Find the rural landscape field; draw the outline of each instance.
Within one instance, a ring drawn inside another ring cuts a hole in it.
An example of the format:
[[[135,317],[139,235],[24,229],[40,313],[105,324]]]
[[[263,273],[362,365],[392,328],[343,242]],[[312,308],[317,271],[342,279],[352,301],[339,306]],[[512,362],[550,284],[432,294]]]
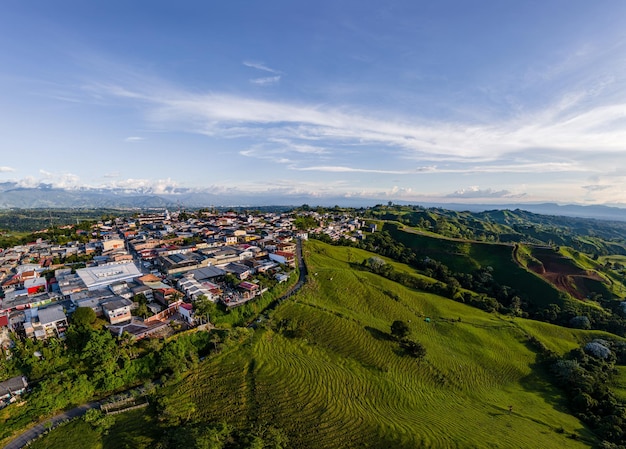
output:
[[[149,1],[2,1],[0,29],[0,449],[514,449],[626,449],[626,1],[379,0]]]
[[[150,394],[149,407],[112,416],[106,422],[81,419],[62,425],[32,444],[38,448],[180,447],[389,448],[562,448],[619,447],[621,423],[607,427],[604,401],[609,395],[615,407],[609,419],[618,420],[626,397],[626,371],[623,332],[613,330],[611,306],[618,310],[619,294],[623,287],[618,255],[591,256],[570,247],[557,248],[546,243],[503,242],[494,228],[492,241],[454,237],[376,217],[383,232],[368,234],[362,244],[311,239],[302,245],[308,280],[301,290],[263,313],[250,327],[232,327],[225,323],[210,333],[218,335],[203,358],[164,378],[163,385]],[[451,268],[422,269],[423,259],[406,264],[385,255],[391,249],[404,251],[402,255],[428,254]],[[477,277],[489,272],[490,282],[475,283],[478,292],[465,288],[462,273],[477,272]],[[596,358],[588,349],[589,342],[603,342],[614,354],[608,359]],[[508,294],[485,293],[487,284]],[[575,376],[588,379],[586,388],[576,383]],[[604,399],[599,398],[596,383],[603,385]],[[606,261],[616,262],[615,270],[606,269]],[[377,239],[395,244],[376,247]],[[583,318],[592,325],[576,325]],[[372,244],[374,252],[362,248]]]

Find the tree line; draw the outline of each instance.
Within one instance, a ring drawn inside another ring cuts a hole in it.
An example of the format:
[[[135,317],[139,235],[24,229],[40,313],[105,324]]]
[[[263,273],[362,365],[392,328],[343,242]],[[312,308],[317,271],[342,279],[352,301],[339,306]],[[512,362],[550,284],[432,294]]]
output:
[[[355,241],[344,238],[335,241],[325,234],[311,234],[312,238],[334,245],[355,247],[366,250],[411,266],[426,276],[435,280],[434,282],[395,270],[390,264],[378,263],[372,265],[372,261],[367,259],[360,263],[362,267],[408,287],[440,295],[479,308],[488,312],[496,312],[508,315],[529,318],[569,327],[601,329],[622,336],[626,335],[626,318],[619,302],[609,298],[596,297],[603,307],[602,309],[570,301],[566,293],[560,293],[562,305],[551,303],[544,307],[536,306],[526,293],[500,283],[494,278],[492,268],[488,266],[480,267],[469,273],[455,272],[441,262],[433,258],[419,255],[412,249],[394,239],[387,230],[369,234],[365,240]]]

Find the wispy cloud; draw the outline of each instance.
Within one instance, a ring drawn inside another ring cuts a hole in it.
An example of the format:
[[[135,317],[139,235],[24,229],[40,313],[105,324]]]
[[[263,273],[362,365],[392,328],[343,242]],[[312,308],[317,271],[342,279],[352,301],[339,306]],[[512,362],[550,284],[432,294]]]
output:
[[[0,166],[0,173],[11,172],[17,171],[14,168],[6,166]]]
[[[600,173],[614,167],[626,168],[625,150],[626,132],[626,92],[612,97],[598,94],[606,87],[570,91],[560,95],[541,107],[522,109],[514,116],[468,121],[434,120],[425,116],[392,115],[388,113],[347,106],[262,99],[216,92],[198,93],[156,83],[118,85],[111,82],[90,85],[90,91],[103,97],[128,101],[143,108],[151,125],[169,130],[204,134],[214,138],[251,140],[257,143],[239,154],[286,165],[296,171],[401,175],[440,174],[475,174]],[[280,73],[260,63],[244,62],[246,66],[271,73]],[[281,75],[257,79],[270,81]]]
[[[414,172],[405,171],[387,170],[356,168],[344,166],[322,166],[300,167],[296,167],[294,166],[290,169],[301,171],[315,171],[337,173],[366,173],[389,174],[409,174]]]
[[[582,188],[591,192],[603,191],[604,190],[610,189],[614,186],[606,185],[583,185]]]
[[[273,69],[264,64],[265,63],[250,61],[244,61],[243,64],[245,66],[259,70],[275,74],[281,74],[282,72],[278,70]]]
[[[546,121],[541,115],[552,115],[549,111],[525,116],[514,121],[484,125],[473,125],[458,123],[435,123],[422,119],[416,119],[412,124],[406,119],[395,120],[383,117],[378,118],[366,116],[356,111],[351,113],[329,107],[272,102],[226,95],[210,94],[199,96],[184,94],[174,97],[153,96],[146,94],[140,96],[143,100],[153,102],[157,108],[153,117],[163,121],[178,121],[184,118],[194,118],[196,123],[205,123],[198,131],[228,134],[229,128],[236,126],[237,133],[244,131],[251,135],[258,135],[266,125],[275,125],[279,127],[273,131],[284,136],[304,140],[332,139],[338,141],[352,141],[377,143],[404,149],[407,157],[423,157],[427,155],[443,155],[462,160],[472,159],[493,160],[504,154],[524,150],[549,149],[553,151],[567,151],[576,150],[586,152],[602,151],[619,152],[624,150],[623,143],[626,139],[626,128],[599,129],[599,125],[621,120],[626,109],[626,104],[596,107],[589,110]],[[114,89],[110,93],[128,96],[127,91]]]
[[[126,142],[137,142],[145,140],[145,138],[136,136],[129,136],[131,137],[127,137],[123,140]]]
[[[517,163],[501,164],[497,163],[486,165],[480,165],[464,164],[456,167],[432,165],[428,166],[421,166],[412,171],[408,171],[402,172],[408,174],[418,173],[429,174],[478,174],[482,173],[487,174],[512,173],[547,173],[570,172],[587,172],[594,171],[594,169],[575,162],[537,162],[535,163]]]
[[[276,84],[280,81],[281,77],[280,75],[276,75],[276,76],[257,78],[251,79],[250,82],[257,85],[262,86],[266,86]]]

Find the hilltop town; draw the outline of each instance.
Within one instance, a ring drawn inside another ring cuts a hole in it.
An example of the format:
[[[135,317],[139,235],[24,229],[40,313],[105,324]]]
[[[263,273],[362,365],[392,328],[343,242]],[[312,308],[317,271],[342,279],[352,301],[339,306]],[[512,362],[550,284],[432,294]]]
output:
[[[207,300],[226,308],[234,308],[253,300],[277,284],[286,282],[296,267],[296,241],[308,238],[307,226],[302,226],[303,219],[316,226],[312,231],[326,234],[331,238],[362,238],[360,231],[362,222],[349,216],[320,215],[316,212],[303,212],[298,219],[294,213],[265,213],[205,212],[189,213],[164,211],[157,213],[141,213],[129,218],[117,218],[93,223],[87,230],[70,225],[62,227],[68,232],[81,237],[80,241],[71,241],[60,244],[41,238],[29,243],[0,250],[0,279],[3,294],[0,303],[0,326],[3,330],[3,344],[6,349],[10,343],[7,329],[23,338],[46,339],[53,336],[62,338],[74,311],[80,307],[87,307],[107,321],[109,330],[116,335],[127,332],[137,339],[171,333],[173,320],[184,328],[208,323],[194,316],[194,301]]]

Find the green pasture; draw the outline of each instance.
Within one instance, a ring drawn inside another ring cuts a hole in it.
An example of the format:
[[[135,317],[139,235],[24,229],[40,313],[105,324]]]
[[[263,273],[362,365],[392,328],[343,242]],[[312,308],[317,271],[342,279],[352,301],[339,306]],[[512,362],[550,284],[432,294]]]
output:
[[[386,226],[385,229],[389,231],[393,237],[405,245],[424,255],[443,263],[455,272],[472,272],[481,267],[491,267],[493,275],[498,283],[509,286],[527,297],[531,303],[538,307],[545,307],[552,303],[562,305],[563,301],[557,289],[546,282],[537,275],[520,266],[513,258],[513,246],[511,245],[454,240],[438,237],[433,237],[401,230],[393,226]]]
[[[276,309],[269,328],[258,331],[248,344],[205,362],[168,393],[194,403],[199,420],[209,422],[225,420],[238,425],[271,424],[288,434],[292,448],[372,447],[376,448],[521,447],[590,447],[593,439],[580,422],[567,413],[559,391],[554,389],[536,365],[536,355],[526,343],[527,334],[542,339],[542,330],[521,319],[505,319],[438,296],[415,292],[368,272],[352,269],[348,260],[367,255],[351,249],[310,242],[306,247],[311,280],[297,297]],[[426,358],[419,362],[400,353],[397,343],[389,337],[390,323],[397,318],[406,321],[411,329],[411,338],[422,343],[427,349]],[[553,331],[546,343],[564,351],[575,348],[581,338],[575,330],[561,335]],[[278,323],[291,331],[281,332]]]
[[[607,256],[600,256],[598,260],[599,260],[599,262],[603,264],[607,262],[615,263],[619,263],[626,266],[626,255],[609,255]]]
[[[51,431],[45,436],[32,443],[28,448],[37,449],[115,449],[122,448],[145,449],[153,448],[158,441],[161,430],[157,426],[157,421],[147,409],[139,409],[111,416],[113,420],[111,427],[105,430],[101,429],[94,429],[91,424],[85,422],[82,418],[76,419]]]
[[[619,399],[626,402],[626,366],[617,366],[616,368],[618,373],[614,378],[611,386],[613,391]]]
[[[176,382],[164,388],[163,393],[194,412],[191,421],[201,423],[225,422],[243,428],[273,426],[288,435],[290,448],[521,448],[590,448],[598,443],[581,422],[568,413],[562,391],[553,387],[527,337],[533,336],[561,355],[594,338],[608,338],[604,332],[574,330],[540,322],[490,314],[440,296],[414,291],[358,267],[359,261],[375,255],[361,250],[310,241],[305,246],[310,282],[294,297],[277,307],[269,320],[242,343],[204,361]],[[82,441],[85,448],[150,447],[158,438],[156,421],[143,410],[117,415],[108,435],[100,436],[79,420],[52,432],[36,447],[71,448],[70,438]],[[426,347],[426,357],[420,361],[403,354],[389,332],[393,320],[404,320],[410,328],[410,338]],[[626,372],[621,368],[614,382],[618,392],[626,391]],[[412,268],[393,263],[396,269],[411,272]]]

